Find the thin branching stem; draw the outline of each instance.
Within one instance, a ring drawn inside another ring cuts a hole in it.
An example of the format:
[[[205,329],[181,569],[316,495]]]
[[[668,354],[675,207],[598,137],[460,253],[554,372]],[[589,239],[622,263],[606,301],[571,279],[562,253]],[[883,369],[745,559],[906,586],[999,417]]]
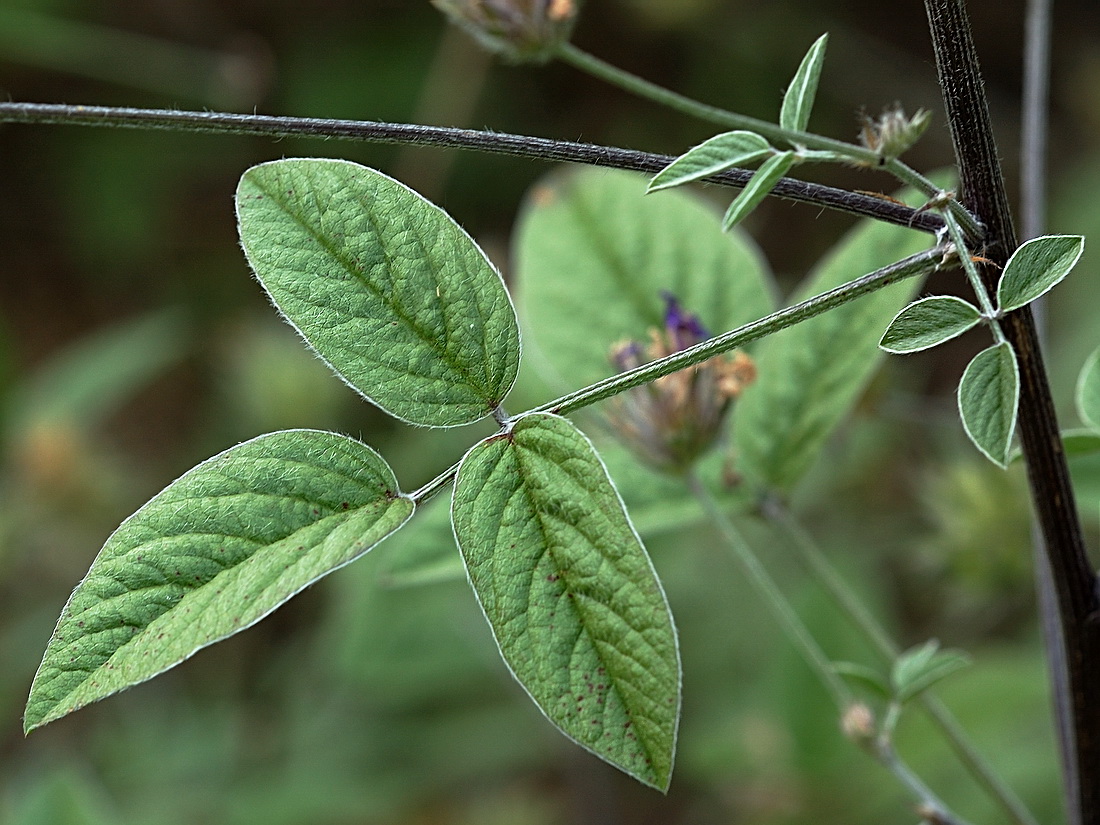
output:
[[[646,364],[544,404],[529,411],[565,415],[635,387],[696,364],[813,317],[901,280],[929,274],[950,261],[954,254],[954,245],[944,244],[914,255],[795,305],[666,357]],[[418,505],[434,497],[454,479],[459,465],[455,464],[410,495]]]
[[[1041,608],[1057,612],[1041,616],[1047,644],[1054,654],[1049,661],[1060,670],[1052,673],[1052,685],[1060,693],[1055,705],[1067,715],[1058,724],[1064,763],[1068,815],[1073,825],[1100,825],[1100,595],[1096,574],[1088,555],[1036,328],[1028,306],[1007,315],[999,323],[1016,355],[1020,373],[1018,427],[1037,519],[1042,533],[1041,583],[1049,575],[1056,599],[1041,602]],[[1017,243],[977,55],[964,0],[925,0],[940,82],[960,175],[962,201],[987,228],[982,275],[988,289],[993,292],[999,267],[1003,267]]]
[[[773,496],[762,502],[760,513],[767,521],[776,527],[796,554],[855,627],[859,629],[883,659],[892,663],[902,651],[882,625],[852,589],[783,502]],[[949,709],[931,691],[923,691],[917,699],[968,772],[1000,807],[1015,825],[1039,825],[1036,819],[1009,786],[1005,784],[971,741],[967,733]]]
[[[851,691],[827,656],[733,522],[720,507],[694,472],[688,472],[684,477],[685,484],[721,536],[724,544],[747,575],[748,580],[781,627],[788,639],[796,648],[821,682],[836,705],[838,714],[842,716],[855,701]]]
[[[573,162],[655,174],[674,160],[673,156],[613,147],[480,130],[381,122],[243,114],[55,104],[0,102],[0,123],[75,125],[183,132],[265,136],[278,138],[299,137],[466,149],[553,162]],[[771,193],[777,197],[934,233],[943,229],[940,217],[887,199],[784,177]],[[743,188],[753,176],[753,170],[733,169],[707,179],[708,183]]]
[[[885,158],[866,147],[807,132],[784,129],[779,125],[700,102],[619,68],[577,47],[567,41],[559,47],[557,58],[576,68],[633,94],[687,115],[727,129],[752,131],[775,143],[838,154],[859,165],[888,172],[901,182],[930,197],[939,194],[940,190],[933,182],[896,158]],[[960,203],[948,205],[970,238],[980,237],[980,225]]]

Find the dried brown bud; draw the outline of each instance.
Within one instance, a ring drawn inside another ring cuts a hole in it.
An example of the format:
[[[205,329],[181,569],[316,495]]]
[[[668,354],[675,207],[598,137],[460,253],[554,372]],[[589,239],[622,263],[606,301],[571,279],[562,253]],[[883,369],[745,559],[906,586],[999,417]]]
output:
[[[552,58],[559,45],[569,38],[577,16],[579,0],[432,0],[433,4],[449,18],[468,32],[489,49],[514,62],[544,62]]]
[[[885,110],[876,120],[861,114],[861,124],[860,141],[867,148],[878,154],[880,164],[898,157],[914,144],[928,127],[931,119],[931,112],[923,109],[918,110],[911,118],[907,117],[904,111],[898,104],[892,108]]]

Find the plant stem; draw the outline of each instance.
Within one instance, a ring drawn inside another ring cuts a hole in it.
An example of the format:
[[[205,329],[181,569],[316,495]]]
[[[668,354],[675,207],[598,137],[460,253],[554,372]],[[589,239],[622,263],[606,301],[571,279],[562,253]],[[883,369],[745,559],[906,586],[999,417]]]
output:
[[[535,408],[532,412],[549,412],[564,415],[629,389],[652,381],[808,319],[869,293],[908,278],[928,274],[939,268],[952,253],[954,246],[940,245],[863,276],[831,290],[668,356],[619,374]]]
[[[1052,683],[1062,694],[1056,702],[1057,709],[1068,709],[1070,718],[1058,721],[1063,754],[1069,755],[1064,766],[1068,813],[1074,825],[1100,825],[1100,601],[1095,574],[1087,554],[1035,326],[1028,307],[1006,315],[1000,325],[1016,353],[1021,377],[1019,428],[1035,509],[1042,531],[1046,571],[1040,570],[1038,576],[1050,575],[1055,586],[1057,616],[1042,616],[1047,645],[1054,651],[1052,662],[1058,662],[1058,651],[1064,652],[1065,673],[1052,672]],[[925,0],[938,70],[962,184],[962,200],[987,228],[985,256],[996,266],[983,268],[983,280],[992,292],[997,267],[1003,266],[1017,245],[975,49],[963,0]]]
[[[676,159],[671,156],[605,146],[488,131],[365,121],[93,106],[0,102],[0,123],[76,125],[185,132],[349,140],[466,149],[554,162],[561,161],[655,173]],[[934,233],[944,228],[940,217],[877,197],[784,177],[771,193],[778,197]],[[753,176],[753,170],[733,169],[707,179],[708,183],[743,188]]]
[[[864,295],[905,279],[931,273],[940,267],[952,252],[951,245],[940,245],[876,271],[795,305],[671,355],[617,375],[534,408],[528,413],[543,412],[565,415],[602,400],[683,369],[820,314]],[[411,495],[418,505],[432,498],[454,479],[458,468],[457,463],[437,476]]]
[[[890,662],[894,661],[901,651],[880,623],[865,606],[799,523],[784,503],[772,496],[763,502],[759,512],[779,529],[802,561],[850,620],[864,635],[883,658]],[[969,773],[1016,825],[1038,825],[1037,821],[1024,804],[994,771],[970,740],[966,732],[948,708],[929,691],[925,691],[917,698]]]
[[[998,344],[1005,339],[1000,327],[994,321],[997,313],[985,284],[982,280],[962,232],[953,215],[947,212],[944,216],[948,234],[959,253],[959,260],[963,270],[978,301],[983,314],[989,321],[989,325]]]
[[[934,183],[896,158],[883,159],[877,152],[865,147],[806,132],[789,130],[767,121],[739,114],[697,101],[619,68],[577,47],[568,41],[559,48],[557,57],[575,68],[635,95],[684,114],[728,129],[753,131],[774,143],[788,143],[796,147],[836,153],[862,166],[884,170],[905,184],[928,196],[936,195],[941,191]],[[959,203],[949,206],[971,237],[980,236],[980,226]]]
[[[825,687],[836,705],[839,714],[843,715],[853,702],[852,693],[833,667],[829,659],[791,606],[767,571],[733,523],[721,509],[693,471],[689,471],[684,477],[686,485],[722,536],[726,545],[748,575],[748,579],[780,625],[790,641],[798,650]]]
[[[727,546],[748,575],[749,579],[784,631],[829,692],[842,716],[852,707],[855,698],[815,639],[795,612],[750,546],[693,471],[683,477],[686,484],[722,536]],[[966,825],[963,821],[952,814],[947,807],[918,776],[913,773],[895,751],[891,741],[891,735],[901,707],[893,703],[882,733],[868,747],[873,756],[890,771],[924,808],[933,813],[937,822],[953,825]]]

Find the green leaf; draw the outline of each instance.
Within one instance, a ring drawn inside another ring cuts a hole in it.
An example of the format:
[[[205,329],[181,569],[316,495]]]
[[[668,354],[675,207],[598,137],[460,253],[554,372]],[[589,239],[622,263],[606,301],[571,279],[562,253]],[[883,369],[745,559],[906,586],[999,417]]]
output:
[[[1061,431],[1060,436],[1066,458],[1085,457],[1100,453],[1100,433],[1093,429],[1076,428]],[[1022,448],[1018,445],[1012,448],[1008,462],[1010,464],[1020,461],[1023,457]]]
[[[680,666],[676,635],[665,595],[651,563],[596,452],[583,434],[564,418],[535,413],[518,420],[510,432],[489,438],[472,448],[460,465],[453,497],[453,526],[472,584],[506,663],[542,711],[562,732],[598,756],[650,786],[667,791],[672,771],[680,704]]]
[[[240,233],[248,260],[273,302],[316,352],[352,387],[393,416],[424,426],[455,426],[483,418],[499,405],[515,381],[519,359],[519,335],[515,314],[499,274],[472,239],[446,213],[400,183],[373,170],[346,161],[299,158],[262,164],[245,172],[236,194]]]
[[[1086,360],[1078,377],[1075,396],[1077,410],[1082,421],[1094,430],[1100,431],[1100,348],[1097,348]]]
[[[953,673],[969,665],[971,660],[964,652],[955,650],[939,650],[939,641],[931,640],[923,645],[915,647],[901,654],[895,662],[891,674],[891,682],[896,698],[902,702],[908,701]]]
[[[912,303],[903,309],[890,323],[879,344],[880,348],[887,352],[898,354],[912,353],[931,348],[964,333],[979,323],[982,317],[979,310],[964,300],[953,296],[932,296]]]
[[[691,149],[679,157],[654,176],[650,182],[647,191],[653,192],[709,177],[735,167],[751,165],[771,154],[772,150],[767,140],[755,132],[737,130],[718,135]]]
[[[796,159],[795,153],[789,151],[775,154],[763,163],[755,173],[741,192],[730,205],[723,218],[722,227],[724,231],[728,231],[746,217],[772,190],[778,182],[794,164]]]
[[[66,604],[31,688],[24,721],[27,732],[97,700],[163,672],[204,648],[256,623],[301,590],[364,553],[403,524],[413,512],[413,501],[399,492],[392,471],[374,450],[347,437],[311,429],[267,434],[232,448],[189,470],[130,517],[111,536]]]
[[[881,699],[888,699],[891,694],[890,687],[882,674],[876,669],[857,663],[835,661],[831,664],[834,671],[846,679],[861,686]]]
[[[739,401],[733,418],[738,468],[753,485],[788,491],[814,463],[830,433],[847,413],[883,357],[878,347],[880,333],[919,287],[911,282],[887,287],[761,341],[754,350],[758,376]],[[789,302],[804,300],[928,247],[924,237],[913,231],[867,220],[855,228],[823,259]]]
[[[1011,442],[1016,422],[1019,393],[1019,370],[1013,350],[1006,341],[982,351],[974,357],[963,374],[958,391],[958,403],[964,429],[971,440],[987,458],[1003,468],[1009,461]]]
[[[784,96],[780,114],[780,126],[785,129],[795,131],[806,131],[817,90],[829,34],[823,34],[812,45],[803,59],[793,79]]]
[[[515,239],[517,296],[524,319],[526,353],[530,362],[555,390],[563,392],[598,381],[615,372],[608,356],[611,347],[625,339],[645,341],[650,329],[664,326],[663,290],[675,295],[685,310],[697,314],[707,329],[717,334],[768,314],[775,306],[771,279],[761,254],[750,238],[739,231],[723,236],[717,216],[709,204],[686,190],[672,190],[645,196],[645,179],[636,173],[587,169],[555,174],[532,189],[517,226]]]
[[[1053,235],[1032,239],[1019,246],[1006,264],[998,284],[997,294],[999,309],[1004,312],[1009,312],[1028,304],[1047,292],[1068,275],[1084,251],[1084,237],[1077,235]]]

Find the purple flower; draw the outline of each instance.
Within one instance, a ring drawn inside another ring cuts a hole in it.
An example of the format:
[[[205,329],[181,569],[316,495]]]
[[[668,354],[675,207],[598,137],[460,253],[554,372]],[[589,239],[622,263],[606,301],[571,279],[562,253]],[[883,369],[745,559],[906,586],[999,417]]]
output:
[[[608,402],[607,413],[613,431],[639,457],[656,468],[675,474],[683,473],[718,440],[722,433],[726,416],[733,402],[756,375],[753,360],[740,350],[712,358],[616,396]],[[665,302],[664,328],[650,330],[648,345],[631,340],[620,343],[611,348],[610,359],[619,371],[625,371],[686,349],[710,337],[696,315],[683,310],[674,295],[666,292],[661,294]]]

